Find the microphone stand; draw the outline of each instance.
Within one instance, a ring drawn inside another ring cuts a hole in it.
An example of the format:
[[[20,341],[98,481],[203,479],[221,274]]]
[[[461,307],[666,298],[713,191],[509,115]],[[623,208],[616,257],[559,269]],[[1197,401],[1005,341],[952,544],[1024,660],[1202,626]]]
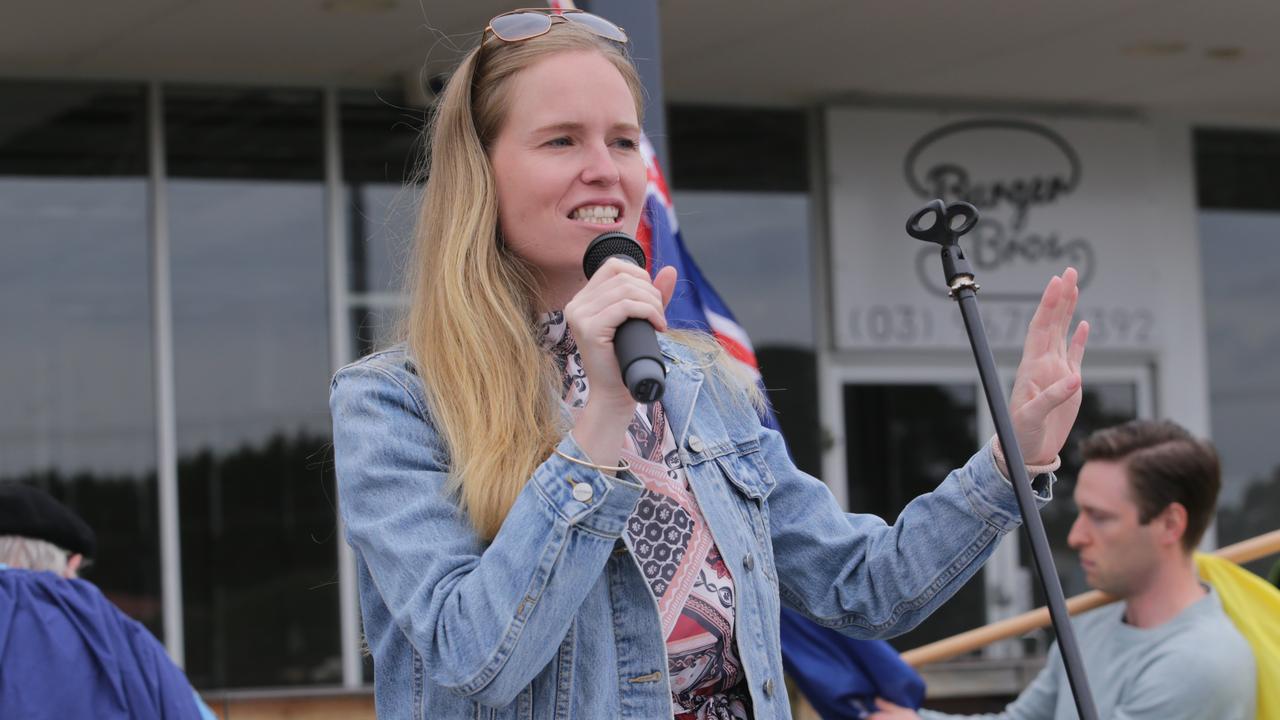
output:
[[[978,219],[978,210],[969,203],[957,202],[945,207],[941,199],[934,199],[908,219],[906,229],[913,238],[941,244],[941,257],[949,295],[958,303],[999,439],[1004,452],[1023,521],[1023,526],[1031,545],[1034,566],[1046,596],[1051,617],[1080,720],[1097,720],[1097,711],[1091,694],[1059,580],[1016,437],[978,307],[976,293],[980,287],[957,239],[972,228]],[[931,213],[934,217],[931,225],[921,226],[921,221]]]

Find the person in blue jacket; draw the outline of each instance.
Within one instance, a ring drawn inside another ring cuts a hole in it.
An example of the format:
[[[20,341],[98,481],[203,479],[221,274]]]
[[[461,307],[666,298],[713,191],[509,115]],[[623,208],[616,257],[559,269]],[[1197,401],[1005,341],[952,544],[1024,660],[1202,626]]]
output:
[[[38,488],[12,482],[0,483],[0,718],[76,720],[188,720],[216,718],[147,628],[118,610],[93,584],[77,576],[84,559],[93,555],[96,535],[78,515]]]
[[[663,309],[678,284],[673,267],[656,272],[610,258],[588,281],[581,262],[589,241],[607,231],[636,234],[647,185],[641,130],[643,93],[621,29],[594,14],[521,10],[495,17],[452,75],[432,110],[428,175],[410,266],[409,305],[400,341],[337,372],[330,396],[338,492],[347,541],[354,550],[364,631],[374,664],[376,709],[381,717],[521,719],[580,718],[783,718],[789,716],[779,639],[782,605],[855,637],[876,638],[904,632],[935,610],[971,576],[1020,517],[993,442],[888,525],[876,516],[843,513],[824,484],[795,468],[778,433],[760,425],[751,382],[708,336],[669,331]],[[1051,470],[1080,405],[1080,367],[1088,326],[1068,337],[1078,293],[1074,269],[1050,280],[1031,326],[1010,401],[1015,429],[1034,476]],[[658,331],[667,367],[666,392],[658,402],[637,405],[622,382],[613,344],[615,330],[628,318],[642,318]],[[1041,501],[1049,498],[1051,477],[1036,482]]]

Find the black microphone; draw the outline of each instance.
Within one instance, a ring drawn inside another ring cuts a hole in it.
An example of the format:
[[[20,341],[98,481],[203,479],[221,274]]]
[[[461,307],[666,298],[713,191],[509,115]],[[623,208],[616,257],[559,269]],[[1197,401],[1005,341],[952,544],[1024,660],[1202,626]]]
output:
[[[637,402],[650,403],[661,398],[665,385],[665,369],[653,326],[646,320],[639,318],[629,318],[616,329],[614,340],[615,352],[625,386]],[[622,232],[610,232],[597,236],[588,246],[583,257],[583,269],[586,277],[590,279],[603,263],[611,257],[616,257],[644,268],[646,264],[645,252],[634,239]]]

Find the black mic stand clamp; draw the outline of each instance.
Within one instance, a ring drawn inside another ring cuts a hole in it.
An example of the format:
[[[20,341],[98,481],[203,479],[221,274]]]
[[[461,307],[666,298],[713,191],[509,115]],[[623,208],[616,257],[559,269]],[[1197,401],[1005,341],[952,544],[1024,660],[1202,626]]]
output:
[[[934,199],[909,217],[906,226],[907,233],[914,238],[939,244],[949,296],[958,303],[979,371],[985,394],[1006,460],[1023,521],[1023,526],[1031,546],[1034,565],[1046,596],[1053,625],[1079,716],[1083,720],[1097,720],[1097,712],[1090,691],[1059,579],[1010,417],[977,304],[976,293],[980,288],[969,263],[958,243],[959,237],[973,228],[979,217],[978,209],[966,202],[956,202],[946,206],[941,199]],[[922,226],[926,218],[932,221]]]

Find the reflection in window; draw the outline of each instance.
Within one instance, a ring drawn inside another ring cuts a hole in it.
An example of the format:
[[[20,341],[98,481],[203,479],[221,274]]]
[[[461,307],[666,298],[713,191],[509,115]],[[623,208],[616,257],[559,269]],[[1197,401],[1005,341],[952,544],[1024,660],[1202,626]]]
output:
[[[98,536],[98,558],[84,576],[100,587],[109,599],[160,637],[162,633],[156,488],[156,438],[151,355],[144,93],[139,87],[66,84],[0,83],[0,223],[0,382],[0,481],[16,480],[42,486],[82,515]]]
[[[933,385],[845,384],[843,398],[849,509],[854,512],[876,514],[892,524],[905,506],[916,496],[932,491],[954,469],[966,463],[978,446],[976,434],[976,390],[971,384]],[[980,570],[945,606],[912,631],[890,642],[901,652],[982,625],[985,621],[985,593]]]
[[[354,358],[388,345],[393,337],[394,325],[403,306],[402,273],[410,250],[419,201],[418,185],[413,184],[422,162],[424,110],[404,105],[398,96],[367,91],[350,91],[343,94],[341,110],[343,177],[348,203],[347,261]]]
[[[772,406],[797,466],[813,475],[820,475],[814,328],[810,283],[809,199],[805,192],[728,192],[687,190],[673,192],[673,201],[687,249],[706,278],[734,314],[753,342]]]
[[[327,403],[329,358],[319,94],[260,90],[231,93],[201,90],[167,92],[165,112],[173,175],[168,185],[184,604],[188,676],[199,687],[233,687],[338,682],[341,674],[332,473],[325,460],[329,434]]]
[[[1222,457],[1223,485],[1219,503],[1217,541],[1222,546],[1276,529],[1276,518],[1280,516],[1280,447],[1273,438],[1280,421],[1280,367],[1275,360],[1280,354],[1280,318],[1274,311],[1280,304],[1280,288],[1274,281],[1274,269],[1280,266],[1280,212],[1205,211],[1199,217],[1206,312],[1212,438]],[[1265,577],[1276,558],[1267,558],[1246,566]]]
[[[684,241],[700,269],[748,331],[756,347],[775,345],[813,349],[814,339],[810,276],[809,203],[806,193],[676,191],[672,196]]]
[[[351,322],[354,343],[351,352],[352,359],[386,347],[394,342],[396,326],[405,304],[402,288],[402,275],[410,249],[418,198],[413,186],[347,183],[349,201],[348,274]]]
[[[370,184],[348,183],[349,210],[349,289],[356,294],[397,294],[402,288],[401,274],[410,249],[418,198],[415,188],[389,184]]]

